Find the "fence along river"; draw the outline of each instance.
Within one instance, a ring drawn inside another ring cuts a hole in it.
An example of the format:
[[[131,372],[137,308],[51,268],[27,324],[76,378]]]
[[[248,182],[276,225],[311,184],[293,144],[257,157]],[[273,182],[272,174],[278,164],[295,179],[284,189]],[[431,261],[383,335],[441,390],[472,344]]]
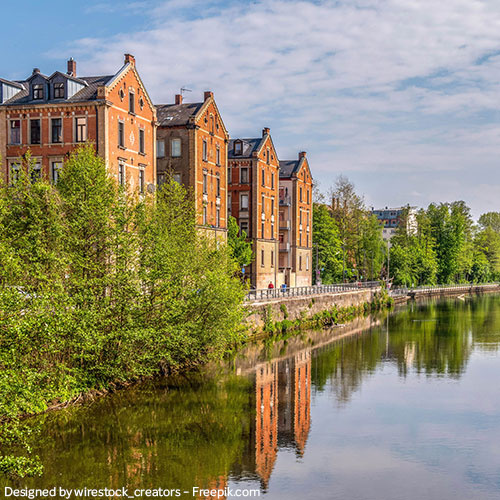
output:
[[[45,414],[30,421],[41,429],[33,445],[45,465],[44,476],[16,482],[2,479],[1,486],[85,488],[177,488],[191,491],[193,486],[206,487],[259,489],[268,499],[409,499],[491,499],[500,496],[499,470],[500,456],[496,444],[500,439],[500,391],[497,382],[500,375],[500,295],[433,299],[413,302],[385,315],[363,318],[343,329],[304,333],[287,341],[251,345],[224,368],[209,368],[203,373],[148,382],[81,406]]]

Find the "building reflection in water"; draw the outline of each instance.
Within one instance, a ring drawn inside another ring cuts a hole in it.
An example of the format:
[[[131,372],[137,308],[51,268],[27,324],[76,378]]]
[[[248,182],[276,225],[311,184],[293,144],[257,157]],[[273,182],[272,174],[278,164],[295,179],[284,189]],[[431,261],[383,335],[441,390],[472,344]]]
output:
[[[298,456],[303,456],[310,427],[311,369],[311,350],[300,352],[289,358],[258,364],[253,374],[254,389],[252,395],[252,405],[255,411],[242,462],[234,465],[231,475],[235,480],[248,479],[256,479],[260,481],[262,490],[266,491],[280,448],[295,449]]]

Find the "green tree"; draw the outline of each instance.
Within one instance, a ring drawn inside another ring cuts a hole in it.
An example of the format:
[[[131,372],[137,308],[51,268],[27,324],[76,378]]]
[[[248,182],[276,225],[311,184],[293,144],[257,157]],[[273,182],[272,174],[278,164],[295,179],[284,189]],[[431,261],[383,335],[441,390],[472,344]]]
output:
[[[237,263],[240,268],[244,266],[250,265],[253,259],[252,245],[247,239],[247,235],[245,231],[240,231],[236,218],[229,216],[228,219],[228,225],[227,242],[230,250],[230,254]]]
[[[327,284],[337,282],[342,279],[342,243],[340,239],[337,224],[331,213],[330,209],[326,205],[315,203],[313,207],[313,252],[318,251],[318,266],[321,271],[321,279],[322,283]]]

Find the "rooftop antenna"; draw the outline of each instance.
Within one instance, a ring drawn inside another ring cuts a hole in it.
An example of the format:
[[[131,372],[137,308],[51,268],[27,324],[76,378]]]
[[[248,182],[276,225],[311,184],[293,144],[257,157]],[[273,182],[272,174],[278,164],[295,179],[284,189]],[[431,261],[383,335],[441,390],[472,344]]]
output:
[[[180,90],[181,95],[183,96],[185,92],[192,92],[192,90],[187,88],[182,87]]]

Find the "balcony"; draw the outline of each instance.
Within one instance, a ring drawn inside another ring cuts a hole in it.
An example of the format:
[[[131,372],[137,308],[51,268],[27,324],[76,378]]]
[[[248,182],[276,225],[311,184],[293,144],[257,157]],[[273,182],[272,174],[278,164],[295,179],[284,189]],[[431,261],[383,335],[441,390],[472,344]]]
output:
[[[290,250],[290,243],[279,242],[279,251],[282,252],[289,252]]]
[[[288,194],[288,196],[284,196],[279,198],[279,205],[282,206],[290,206],[291,204],[291,198]]]

